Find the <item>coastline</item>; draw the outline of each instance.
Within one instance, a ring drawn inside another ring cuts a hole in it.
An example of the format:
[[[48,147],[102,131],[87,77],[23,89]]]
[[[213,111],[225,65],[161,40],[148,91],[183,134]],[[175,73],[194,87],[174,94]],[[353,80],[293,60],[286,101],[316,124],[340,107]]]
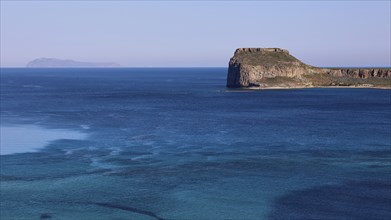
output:
[[[391,87],[377,86],[292,86],[288,87],[276,86],[272,86],[270,87],[247,87],[233,88],[229,88],[225,91],[229,91],[232,92],[232,90],[244,91],[249,90],[280,90],[299,89],[305,89],[324,88],[339,88],[344,89],[342,88],[365,89],[374,89],[391,90]]]

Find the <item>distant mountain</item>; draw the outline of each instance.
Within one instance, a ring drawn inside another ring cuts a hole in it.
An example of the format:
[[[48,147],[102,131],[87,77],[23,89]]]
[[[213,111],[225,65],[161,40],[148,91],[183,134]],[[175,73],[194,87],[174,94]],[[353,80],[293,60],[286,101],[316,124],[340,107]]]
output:
[[[52,67],[56,68],[57,67],[61,68],[84,67],[119,67],[120,65],[116,63],[111,62],[109,63],[101,63],[83,62],[71,60],[65,60],[53,58],[38,58],[27,63],[26,67],[39,68],[48,68]]]

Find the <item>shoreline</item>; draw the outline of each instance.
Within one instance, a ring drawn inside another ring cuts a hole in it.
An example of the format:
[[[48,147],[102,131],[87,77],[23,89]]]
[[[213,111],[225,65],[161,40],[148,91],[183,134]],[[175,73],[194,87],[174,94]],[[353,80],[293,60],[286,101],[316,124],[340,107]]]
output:
[[[269,87],[245,87],[233,88],[229,88],[225,91],[231,90],[229,91],[236,90],[240,90],[244,91],[249,90],[280,90],[299,89],[304,89],[323,88],[339,88],[344,89],[342,88],[363,89],[374,89],[391,90],[391,87],[377,86],[294,86],[288,87],[276,86],[273,86]]]

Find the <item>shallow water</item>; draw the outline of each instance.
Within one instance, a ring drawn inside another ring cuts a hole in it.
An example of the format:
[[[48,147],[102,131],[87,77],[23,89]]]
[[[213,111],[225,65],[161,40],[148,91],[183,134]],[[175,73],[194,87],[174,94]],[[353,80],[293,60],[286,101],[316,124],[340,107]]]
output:
[[[42,134],[28,131],[20,140],[26,143],[26,151],[1,156],[1,219],[43,219],[51,217],[55,219],[307,219],[391,219],[391,91],[371,89],[315,89],[256,91],[237,92],[225,88],[226,68],[177,68],[149,69],[136,68],[132,69],[1,69],[1,125],[32,127],[49,133]],[[2,141],[2,150],[10,147]],[[8,131],[7,138],[17,137]],[[45,142],[37,142],[44,135]]]
[[[71,130],[61,129],[48,129],[42,128],[38,126],[32,125],[18,125],[16,126],[0,126],[0,154],[2,155],[20,153],[30,152],[34,152],[48,145],[51,141],[63,139],[68,139],[73,140],[84,139],[87,137],[84,133]]]

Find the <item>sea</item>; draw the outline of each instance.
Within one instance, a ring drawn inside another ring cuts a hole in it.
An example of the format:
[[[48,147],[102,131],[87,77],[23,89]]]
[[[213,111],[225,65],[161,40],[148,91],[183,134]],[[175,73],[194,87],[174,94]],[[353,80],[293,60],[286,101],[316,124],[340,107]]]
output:
[[[267,220],[306,219],[391,219],[391,90],[381,89],[329,88],[265,90],[226,89],[227,68],[117,68],[77,69],[1,68],[1,157],[0,219],[113,219],[188,220],[263,219]]]

